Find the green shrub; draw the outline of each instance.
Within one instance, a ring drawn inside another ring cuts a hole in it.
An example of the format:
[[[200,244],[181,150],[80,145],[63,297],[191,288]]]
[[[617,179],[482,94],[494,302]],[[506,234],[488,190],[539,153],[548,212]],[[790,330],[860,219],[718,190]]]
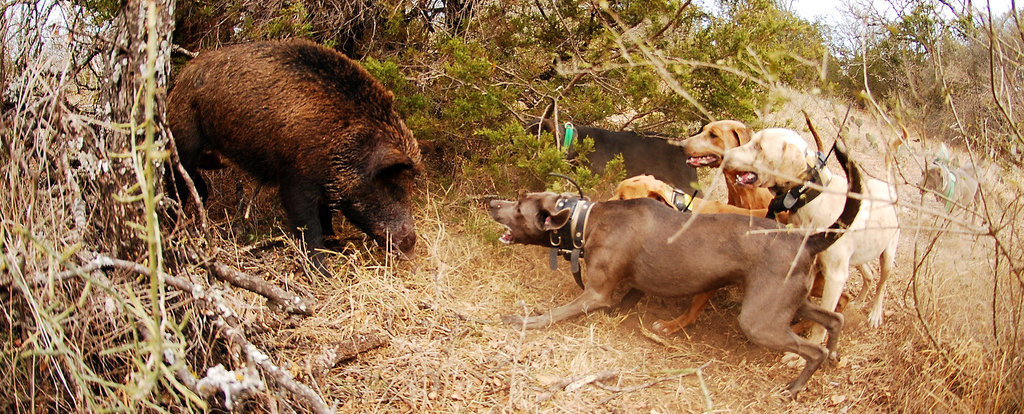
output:
[[[596,191],[605,190],[608,184],[618,182],[626,177],[621,157],[617,157],[607,164],[604,174],[596,175],[582,165],[586,161],[586,155],[593,152],[593,142],[590,138],[573,142],[574,148],[579,154],[575,160],[566,160],[564,153],[556,147],[554,136],[549,131],[539,135],[529,133],[519,124],[510,121],[497,129],[481,128],[475,134],[484,137],[490,144],[491,150],[465,164],[463,171],[467,182],[477,184],[485,182],[491,183],[490,190],[500,195],[514,194],[523,190],[534,191],[549,190],[561,192],[566,191],[576,192],[572,185],[548,174],[555,173],[567,175],[580,185],[585,194],[592,194]]]

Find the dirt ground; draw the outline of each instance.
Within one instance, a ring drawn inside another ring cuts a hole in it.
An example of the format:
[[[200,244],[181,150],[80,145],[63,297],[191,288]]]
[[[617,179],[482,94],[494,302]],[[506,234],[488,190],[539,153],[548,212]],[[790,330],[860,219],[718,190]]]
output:
[[[928,367],[910,369],[897,361],[922,357],[918,304],[922,285],[934,290],[930,309],[941,309],[948,299],[964,307],[986,307],[984,294],[949,298],[941,292],[986,289],[992,281],[970,281],[975,269],[991,269],[991,242],[968,234],[944,233],[932,254],[921,260],[923,249],[944,222],[920,211],[943,208],[931,196],[923,200],[916,186],[930,143],[915,136],[896,156],[902,233],[895,275],[887,284],[885,321],[877,331],[866,325],[866,311],[856,302],[848,309],[839,344],[841,362],[818,370],[795,402],[781,395],[780,390],[800,372],[781,362],[781,355],[751,344],[740,331],[736,320],[743,291],[737,287],[720,290],[694,326],[665,339],[646,331],[654,320],[676,318],[690,300],[646,296],[637,306],[622,315],[599,311],[532,332],[500,324],[500,315],[543,311],[569,301],[580,292],[563,260],[558,271],[548,270],[547,250],[536,247],[499,245],[496,237],[504,230],[487,216],[484,195],[469,195],[421,181],[418,256],[413,262],[395,262],[346,225],[337,226],[342,233],[329,260],[336,278],[311,277],[296,262],[298,251],[286,237],[254,249],[225,253],[238,261],[234,265],[317,300],[314,316],[297,320],[269,310],[256,295],[244,295],[237,307],[251,328],[251,340],[343,412],[590,412],[605,413],[762,412],[824,413],[918,411],[924,406],[904,395],[905,381],[926,378]],[[213,218],[230,244],[244,248],[283,234],[274,190],[261,191],[247,220],[237,210],[238,196],[232,183],[213,195]],[[786,109],[764,117],[762,126],[790,126],[809,139],[799,109],[809,110],[828,145],[836,133],[831,118],[842,116],[846,109],[814,97],[791,95]],[[857,111],[863,122],[845,135],[853,156],[871,176],[886,178],[883,148],[869,137],[895,138],[884,122]],[[335,364],[319,364],[334,344],[351,343],[359,334],[380,337],[384,344]],[[257,412],[286,412],[287,396],[269,394],[246,407]],[[933,282],[914,287],[910,280],[915,264],[948,271],[932,274]],[[948,328],[973,331],[966,334],[985,336],[985,322]],[[846,289],[856,295],[863,282],[854,274]],[[935,411],[961,411],[937,402]],[[927,321],[942,320],[941,312],[925,316]],[[587,375],[602,377],[601,381],[588,381]],[[725,198],[721,189],[710,193]],[[220,182],[234,176],[222,173]]]

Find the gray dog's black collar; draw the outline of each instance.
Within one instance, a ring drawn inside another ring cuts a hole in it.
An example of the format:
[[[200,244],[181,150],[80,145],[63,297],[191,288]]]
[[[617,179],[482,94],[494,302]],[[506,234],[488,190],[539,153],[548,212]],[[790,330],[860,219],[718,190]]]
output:
[[[557,256],[560,252],[569,261],[574,278],[579,286],[584,289],[579,263],[579,259],[583,257],[583,249],[586,221],[589,216],[590,210],[594,203],[577,197],[559,199],[556,204],[556,212],[565,209],[570,209],[570,219],[565,225],[549,232],[549,238],[551,245],[550,266],[552,270],[557,269]]]

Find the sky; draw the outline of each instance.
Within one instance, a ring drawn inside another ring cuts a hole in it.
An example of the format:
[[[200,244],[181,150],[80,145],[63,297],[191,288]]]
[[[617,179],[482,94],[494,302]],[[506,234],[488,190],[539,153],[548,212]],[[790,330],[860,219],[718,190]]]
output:
[[[786,0],[790,2],[794,11],[801,16],[812,21],[819,17],[823,17],[826,23],[835,24],[842,18],[842,14],[839,10],[845,10],[847,5],[851,0]],[[1010,0],[989,0],[994,14],[1002,14],[1010,10]],[[876,7],[880,9],[889,7],[885,0],[874,0]],[[983,8],[986,4],[985,0],[974,0],[974,8]],[[1017,0],[1017,6],[1019,10],[1024,3],[1024,0]],[[852,0],[855,2],[865,2],[868,0]]]

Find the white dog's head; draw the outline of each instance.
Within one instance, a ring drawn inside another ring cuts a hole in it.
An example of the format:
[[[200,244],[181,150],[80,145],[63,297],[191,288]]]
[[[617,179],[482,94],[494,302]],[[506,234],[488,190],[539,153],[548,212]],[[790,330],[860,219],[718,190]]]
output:
[[[745,144],[727,151],[722,165],[723,170],[736,174],[736,185],[750,187],[786,189],[801,185],[804,180],[803,176],[808,167],[807,157],[808,143],[794,131],[782,128],[770,128],[758,132]]]

